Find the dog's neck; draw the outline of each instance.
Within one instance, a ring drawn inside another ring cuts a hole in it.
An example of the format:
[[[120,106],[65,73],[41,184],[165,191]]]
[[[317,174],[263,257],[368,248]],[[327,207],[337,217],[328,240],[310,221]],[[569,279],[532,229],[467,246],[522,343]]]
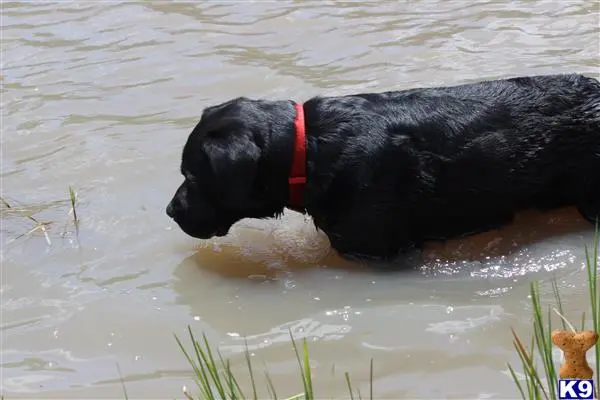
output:
[[[263,151],[259,167],[260,180],[267,190],[266,197],[272,202],[271,206],[282,209],[276,212],[278,216],[286,208],[305,214],[305,194],[307,186],[308,167],[307,163],[309,146],[309,132],[306,126],[304,104],[294,102],[290,100],[274,101],[260,100],[260,105],[269,116],[269,132],[265,140],[259,144]]]
[[[295,131],[294,140],[294,147],[290,172],[288,181],[289,193],[288,207],[299,212],[303,205],[303,194],[306,183],[306,138],[304,114],[303,103],[295,103],[296,116],[294,122]]]

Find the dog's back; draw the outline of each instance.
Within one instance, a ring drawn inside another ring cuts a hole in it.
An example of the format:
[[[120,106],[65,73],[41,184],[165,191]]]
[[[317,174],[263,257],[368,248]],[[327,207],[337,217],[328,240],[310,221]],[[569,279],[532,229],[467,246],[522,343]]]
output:
[[[516,212],[530,208],[547,209],[575,204],[586,218],[592,220],[600,213],[600,83],[595,79],[573,74],[511,78],[453,86],[315,99],[307,102],[308,128],[320,141],[316,163],[338,160],[330,174],[330,190],[340,200],[339,192],[352,199],[352,204],[336,205],[346,216],[353,208],[357,219],[376,220],[384,215],[389,217],[379,225],[388,232],[396,231],[399,238],[411,237],[414,242],[435,238],[448,238],[480,232],[510,222]],[[378,204],[378,215],[368,210],[369,204]],[[360,165],[354,160],[362,155],[364,160]],[[382,204],[387,204],[388,211],[381,211]],[[366,237],[354,242],[368,241]],[[321,212],[315,206],[315,215]]]
[[[430,194],[424,197],[424,208],[419,207],[422,224],[433,233],[430,237],[447,237],[457,233],[464,235],[499,226],[512,220],[515,212],[532,208],[545,210],[570,205],[577,205],[587,219],[595,218],[600,209],[600,197],[597,189],[600,185],[600,85],[597,80],[577,75],[556,75],[509,79],[502,81],[485,82],[455,88],[458,98],[468,99],[469,103],[480,102],[472,109],[471,118],[478,113],[478,118],[462,125],[454,132],[461,132],[433,166],[437,179]]]
[[[467,99],[472,108],[469,121],[454,129],[457,137],[433,166],[437,178],[430,195],[423,197],[425,207],[421,209],[421,223],[434,232],[431,237],[447,237],[456,233],[467,234],[499,226],[512,220],[515,212],[531,208],[548,209],[592,201],[592,182],[600,186],[600,85],[597,80],[577,75],[555,75],[511,79],[454,87],[457,99]],[[451,96],[453,91],[450,87],[447,92]]]

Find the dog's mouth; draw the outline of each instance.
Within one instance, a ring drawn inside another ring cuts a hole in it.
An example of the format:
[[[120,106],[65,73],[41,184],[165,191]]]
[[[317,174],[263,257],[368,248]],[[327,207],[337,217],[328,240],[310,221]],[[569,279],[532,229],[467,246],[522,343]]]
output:
[[[229,231],[229,228],[224,227],[220,227],[211,231],[211,232],[207,234],[203,233],[200,234],[196,233],[185,232],[198,239],[204,239],[204,240],[213,238],[218,237],[223,237],[227,235]]]
[[[219,227],[214,231],[212,236],[218,237],[222,237],[227,235],[229,231],[229,227]]]
[[[172,219],[179,225],[180,229],[188,235],[193,237],[197,239],[204,239],[202,240],[210,239],[214,237],[222,237],[227,235],[231,226],[225,224],[216,226],[216,228],[214,224],[210,224],[198,222],[195,221],[191,223],[184,218],[178,218],[176,217]]]

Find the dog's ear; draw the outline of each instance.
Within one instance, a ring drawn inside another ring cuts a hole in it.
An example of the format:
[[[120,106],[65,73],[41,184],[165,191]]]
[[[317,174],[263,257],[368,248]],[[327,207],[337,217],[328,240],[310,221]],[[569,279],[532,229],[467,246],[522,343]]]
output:
[[[214,135],[210,135],[205,142],[204,147],[217,182],[215,182],[217,189],[222,197],[220,200],[229,205],[238,205],[246,201],[253,184],[258,167],[259,160],[261,155],[261,150],[249,137],[249,135],[228,135],[224,136]]]

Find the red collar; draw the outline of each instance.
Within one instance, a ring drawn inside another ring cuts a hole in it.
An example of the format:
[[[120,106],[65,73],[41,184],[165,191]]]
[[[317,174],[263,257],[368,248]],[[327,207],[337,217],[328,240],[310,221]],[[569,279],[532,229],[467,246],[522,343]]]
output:
[[[299,208],[302,207],[303,201],[303,191],[306,184],[306,142],[305,125],[303,105],[304,104],[294,104],[296,109],[295,128],[295,135],[293,159],[289,180],[289,200],[290,206]]]

